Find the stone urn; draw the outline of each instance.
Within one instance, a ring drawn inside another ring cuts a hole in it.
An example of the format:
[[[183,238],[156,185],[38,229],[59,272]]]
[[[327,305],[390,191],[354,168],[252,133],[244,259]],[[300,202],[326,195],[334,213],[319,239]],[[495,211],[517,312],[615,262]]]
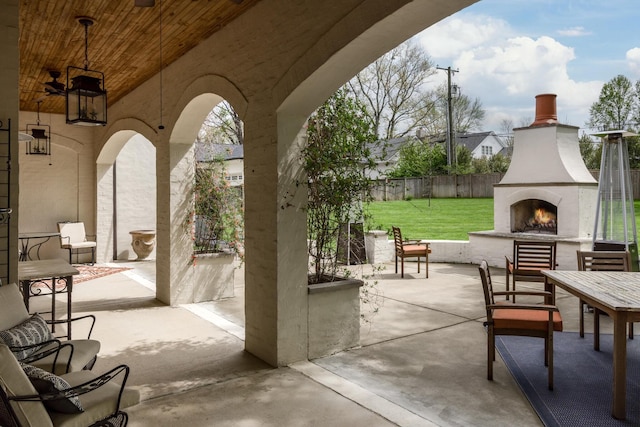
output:
[[[155,247],[155,240],[156,234],[155,230],[134,230],[129,232],[132,237],[132,246],[134,251],[138,256],[137,260],[143,260],[147,258],[151,253]]]

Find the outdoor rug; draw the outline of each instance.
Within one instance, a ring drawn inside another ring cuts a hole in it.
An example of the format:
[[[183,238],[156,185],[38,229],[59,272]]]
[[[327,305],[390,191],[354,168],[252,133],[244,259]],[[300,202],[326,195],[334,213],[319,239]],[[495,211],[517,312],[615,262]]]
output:
[[[612,350],[613,336],[609,334],[601,334],[601,350],[597,352],[593,350],[593,334],[585,334],[585,338],[580,338],[578,333],[563,332],[554,334],[554,391],[548,390],[547,370],[544,364],[544,344],[543,339],[512,336],[504,336],[496,337],[496,346],[505,363],[545,426],[604,426],[640,426],[640,335],[633,340],[627,340],[627,397],[626,404],[627,420],[621,421],[615,419],[611,416],[612,402]]]
[[[128,270],[132,268],[124,267],[119,267],[95,266],[80,264],[73,264],[73,267],[79,271],[79,274],[73,276],[73,281],[74,285],[80,283]],[[40,282],[35,282],[34,287],[46,287],[51,289],[51,279],[47,279]],[[64,289],[66,285],[63,283],[58,282],[56,285],[56,291]]]
[[[79,274],[74,276],[73,283],[75,284],[94,279],[117,273],[132,269],[127,267],[119,267],[95,266],[80,264],[75,264],[72,266],[79,271]]]

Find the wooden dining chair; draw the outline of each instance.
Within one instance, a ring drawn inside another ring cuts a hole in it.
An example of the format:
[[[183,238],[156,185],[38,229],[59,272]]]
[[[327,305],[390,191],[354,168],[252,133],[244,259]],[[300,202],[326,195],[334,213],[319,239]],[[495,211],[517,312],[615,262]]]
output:
[[[485,323],[488,335],[488,351],[487,380],[493,380],[493,363],[495,359],[495,335],[511,335],[544,338],[544,346],[545,364],[548,368],[548,389],[553,390],[553,331],[563,331],[562,318],[558,309],[555,305],[536,304],[517,304],[502,300],[497,302],[495,296],[513,296],[518,295],[539,296],[543,298],[551,298],[551,292],[545,291],[516,291],[494,292],[489,268],[487,263],[484,259],[479,266],[479,271],[483,288],[487,319]]]
[[[395,255],[395,273],[398,274],[398,259],[401,259],[401,277],[404,278],[404,258],[417,258],[418,264],[418,273],[420,273],[420,263],[421,257],[425,257],[425,262],[426,278],[428,278],[428,256],[431,251],[429,243],[417,241],[418,240],[403,240],[400,228],[393,226],[392,227],[394,237]]]
[[[631,259],[629,251],[582,251],[578,250],[577,254],[578,270],[583,271],[631,271]],[[594,348],[599,351],[599,318],[600,314],[606,314],[594,307]],[[580,337],[584,337],[584,313],[587,305],[584,300],[579,300],[580,325],[579,330]],[[633,325],[630,321],[628,331],[629,339],[633,339],[634,334]]]
[[[540,273],[544,270],[554,270],[556,266],[556,241],[514,240],[513,245],[513,256],[505,256],[506,266],[505,264],[506,276],[505,281],[506,291],[509,291],[511,282],[513,285],[512,289],[516,291],[516,281],[535,282],[545,282],[545,277]],[[513,300],[515,303],[515,295],[512,295]]]

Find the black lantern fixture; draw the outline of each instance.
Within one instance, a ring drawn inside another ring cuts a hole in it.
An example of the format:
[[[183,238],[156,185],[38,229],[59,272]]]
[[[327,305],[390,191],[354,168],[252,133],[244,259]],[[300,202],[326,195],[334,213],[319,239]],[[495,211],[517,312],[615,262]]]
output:
[[[71,124],[90,126],[106,125],[107,121],[107,94],[104,88],[104,75],[102,72],[89,69],[88,53],[88,27],[94,24],[93,19],[86,17],[78,17],[78,22],[85,27],[85,55],[84,68],[80,68],[72,66],[67,66],[66,114],[66,123]]]
[[[40,103],[43,101],[37,101],[37,119],[36,124],[27,124],[26,129],[26,134],[32,138],[27,138],[26,153],[28,155],[51,155],[50,136],[50,126],[40,124]]]

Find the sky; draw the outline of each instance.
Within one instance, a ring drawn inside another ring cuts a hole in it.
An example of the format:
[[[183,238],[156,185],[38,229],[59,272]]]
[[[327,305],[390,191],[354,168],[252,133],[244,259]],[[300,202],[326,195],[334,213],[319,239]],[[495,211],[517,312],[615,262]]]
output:
[[[639,0],[482,0],[419,33],[416,38],[424,47],[435,65],[460,70],[451,78],[465,96],[480,100],[486,113],[483,129],[477,130],[502,133],[501,121],[511,119],[515,127],[529,126],[535,115],[535,95],[554,92],[557,96],[557,114],[560,123],[580,127],[582,132],[593,133],[587,126],[590,106],[597,101],[603,84],[620,74],[635,82],[640,80],[640,10]],[[434,86],[446,82],[447,74],[444,70],[432,77]]]

